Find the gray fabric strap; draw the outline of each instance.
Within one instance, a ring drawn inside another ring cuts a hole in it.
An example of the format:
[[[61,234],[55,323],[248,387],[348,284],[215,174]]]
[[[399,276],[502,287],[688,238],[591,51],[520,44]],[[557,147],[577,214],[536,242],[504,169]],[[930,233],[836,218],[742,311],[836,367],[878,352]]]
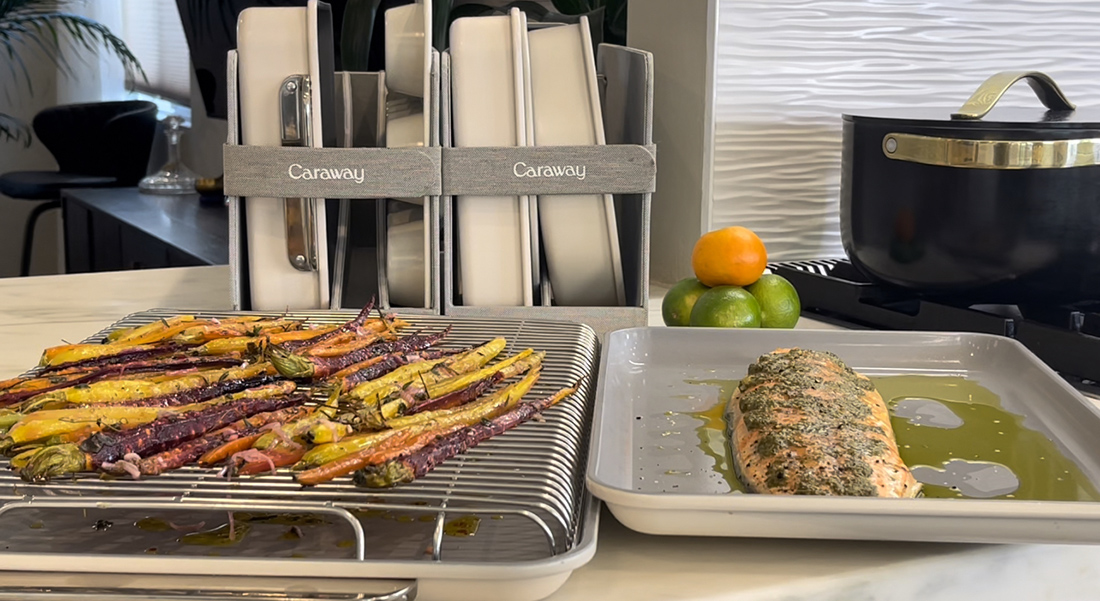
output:
[[[655,190],[656,174],[656,148],[652,145],[603,145],[595,146],[519,147],[472,147],[443,149],[443,195],[485,195],[502,196],[525,195],[646,193]]]
[[[438,196],[441,191],[440,148],[309,148],[224,145],[224,184],[226,196],[264,197],[357,198]]]

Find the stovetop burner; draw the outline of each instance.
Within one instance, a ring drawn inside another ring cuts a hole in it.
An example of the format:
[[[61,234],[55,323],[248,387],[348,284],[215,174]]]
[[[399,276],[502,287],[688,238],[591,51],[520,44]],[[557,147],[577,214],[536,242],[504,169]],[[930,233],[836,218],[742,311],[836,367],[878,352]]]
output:
[[[903,290],[888,289],[870,282],[846,260],[818,260],[772,264],[772,271],[788,279],[797,288],[804,311],[832,321],[878,329],[975,332],[1009,336],[1021,342],[1051,367],[1071,380],[1083,380],[1086,386],[1100,381],[1100,303],[1095,302],[1066,306],[975,305],[963,303],[953,304],[950,299],[942,297],[931,298]]]

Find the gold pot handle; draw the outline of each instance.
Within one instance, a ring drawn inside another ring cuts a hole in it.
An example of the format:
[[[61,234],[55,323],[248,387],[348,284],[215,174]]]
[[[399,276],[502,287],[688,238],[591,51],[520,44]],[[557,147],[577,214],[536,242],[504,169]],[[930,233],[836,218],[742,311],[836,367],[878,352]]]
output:
[[[981,119],[992,109],[1007,90],[1021,79],[1025,79],[1044,106],[1052,110],[1075,110],[1075,105],[1069,101],[1054,81],[1044,73],[1033,71],[1007,71],[998,73],[986,79],[957,112],[952,114],[952,119],[971,120]]]

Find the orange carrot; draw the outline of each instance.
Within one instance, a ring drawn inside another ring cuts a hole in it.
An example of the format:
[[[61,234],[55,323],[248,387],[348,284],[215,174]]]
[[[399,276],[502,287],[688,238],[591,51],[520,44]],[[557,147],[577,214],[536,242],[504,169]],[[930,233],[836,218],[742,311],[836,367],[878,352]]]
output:
[[[271,448],[261,451],[257,451],[265,456],[267,460],[254,460],[245,462],[236,472],[239,475],[252,475],[261,474],[267,471],[271,471],[272,467],[276,468],[292,465],[302,458],[305,452],[304,447],[299,446],[296,448],[290,449],[285,447],[279,448]]]
[[[256,432],[256,433],[235,439],[228,442],[219,447],[208,452],[201,457],[198,462],[203,465],[210,465],[218,463],[224,460],[235,453],[251,448],[254,443],[265,433],[263,432]]]

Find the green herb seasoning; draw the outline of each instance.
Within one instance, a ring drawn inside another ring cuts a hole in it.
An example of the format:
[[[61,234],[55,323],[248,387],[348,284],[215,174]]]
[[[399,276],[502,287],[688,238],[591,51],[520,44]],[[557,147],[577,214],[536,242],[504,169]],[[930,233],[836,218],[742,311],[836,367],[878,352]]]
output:
[[[741,459],[745,467],[750,468],[754,460],[766,462],[764,485],[770,489],[798,494],[874,496],[878,492],[871,480],[872,471],[868,462],[883,455],[888,449],[886,431],[872,423],[872,406],[867,402],[866,393],[875,389],[871,382],[853,371],[832,353],[792,348],[789,352],[765,354],[749,367],[747,377],[740,382],[737,408],[743,415],[745,429],[759,436],[754,451]]]

